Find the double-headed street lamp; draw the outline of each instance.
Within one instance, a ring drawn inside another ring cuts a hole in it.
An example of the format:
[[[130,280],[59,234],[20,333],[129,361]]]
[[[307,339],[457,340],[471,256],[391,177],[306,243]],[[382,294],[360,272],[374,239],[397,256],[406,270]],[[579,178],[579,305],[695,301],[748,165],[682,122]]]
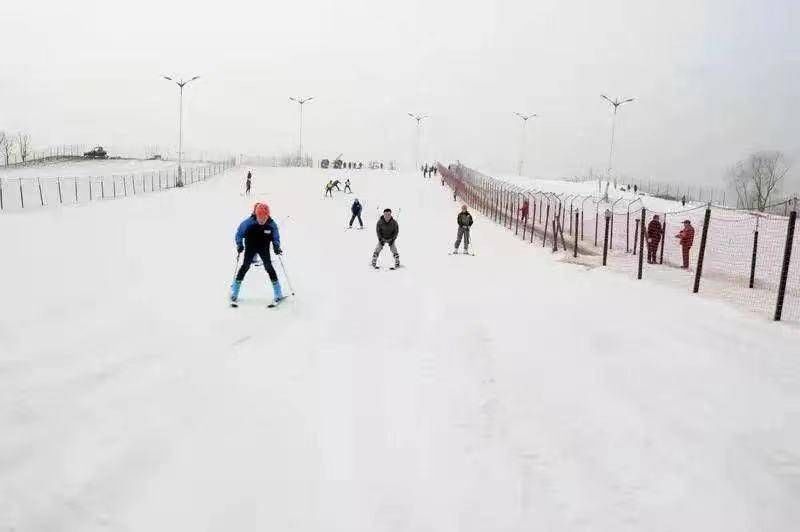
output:
[[[418,170],[419,168],[419,157],[421,137],[421,122],[425,119],[429,118],[429,116],[410,113],[406,113],[413,119],[417,121],[417,128],[415,156],[415,164]]]
[[[314,99],[314,97],[300,98],[302,97],[290,97],[289,100],[295,102],[299,104],[299,138],[298,161],[298,165],[301,166],[303,165],[302,156],[303,158],[302,141],[303,117],[303,105],[308,102]]]
[[[178,85],[180,94],[179,99],[179,136],[178,159],[178,175],[176,181],[176,186],[180,187],[183,186],[182,171],[182,102],[183,88],[189,83],[199,78],[201,76],[196,76],[186,81],[182,79],[179,81],[167,76],[163,76],[164,79],[175,82]]]
[[[513,113],[523,120],[522,137],[521,151],[519,165],[518,169],[518,173],[521,177],[524,164],[525,155],[526,139],[526,129],[527,121],[531,118],[537,117],[537,114],[530,114],[526,115],[518,112]]]
[[[633,102],[635,98],[630,98],[622,100],[618,98],[614,100],[612,100],[606,96],[601,94],[601,97],[606,100],[609,104],[613,106],[612,125],[611,132],[610,149],[608,167],[608,175],[611,176],[612,171],[613,153],[615,129],[615,120],[618,108],[625,103]],[[616,178],[614,177],[614,184],[616,189]]]

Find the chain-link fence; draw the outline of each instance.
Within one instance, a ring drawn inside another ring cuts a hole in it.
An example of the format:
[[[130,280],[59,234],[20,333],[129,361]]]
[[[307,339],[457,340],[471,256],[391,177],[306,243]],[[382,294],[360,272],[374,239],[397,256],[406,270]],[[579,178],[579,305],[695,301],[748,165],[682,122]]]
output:
[[[459,197],[494,221],[503,225],[529,243],[569,252],[579,262],[592,266],[604,266],[625,272],[639,279],[647,277],[688,287],[694,292],[708,292],[774,318],[800,321],[800,232],[796,230],[797,198],[770,207],[765,213],[731,209],[710,204],[667,211],[647,208],[639,198],[621,198],[608,202],[591,195],[557,193],[523,188],[488,176],[462,165],[439,166],[443,183],[451,187],[455,197]]]

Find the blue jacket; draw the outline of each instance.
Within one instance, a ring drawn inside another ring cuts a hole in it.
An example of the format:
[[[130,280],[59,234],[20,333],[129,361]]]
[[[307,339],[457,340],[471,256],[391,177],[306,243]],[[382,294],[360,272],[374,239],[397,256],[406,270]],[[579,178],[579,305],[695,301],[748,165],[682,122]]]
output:
[[[255,215],[251,215],[240,224],[236,232],[235,239],[237,247],[243,245],[247,248],[259,250],[268,249],[270,241],[276,251],[280,249],[280,237],[278,227],[274,219],[269,218],[264,226],[259,225]]]

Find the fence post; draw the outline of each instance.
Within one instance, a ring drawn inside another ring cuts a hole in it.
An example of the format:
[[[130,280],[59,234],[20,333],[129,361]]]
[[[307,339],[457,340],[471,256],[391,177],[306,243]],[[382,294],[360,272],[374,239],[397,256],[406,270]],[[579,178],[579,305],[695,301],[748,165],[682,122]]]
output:
[[[40,198],[41,207],[42,206],[44,206],[43,193],[40,180],[41,179],[37,178],[37,182]]]
[[[112,180],[114,197],[115,199],[117,196],[117,191],[116,180],[115,176],[112,176]]]
[[[76,176],[74,179],[75,199],[75,203],[76,205],[79,201],[78,184],[78,179]]]
[[[630,217],[630,208],[629,208],[627,213],[626,222],[626,253],[630,252],[629,245],[629,239]],[[634,239],[634,246],[635,248],[635,243],[636,239]]]
[[[3,188],[3,184],[4,182],[3,178],[0,178],[0,210],[1,212],[4,208]]]
[[[516,217],[515,215],[516,221],[515,236],[518,235],[520,218],[519,205],[519,193],[517,193],[516,198],[515,206],[516,210]]]
[[[88,177],[89,195],[89,202],[92,202],[93,200],[93,187],[92,180],[91,176]]]
[[[664,247],[666,238],[666,224],[667,214],[665,211],[664,216],[664,221],[661,228],[661,238],[660,242],[661,246],[660,255],[660,259],[659,264],[663,264]]]
[[[759,231],[759,219],[760,218],[756,217],[756,227],[754,232],[753,245],[749,283],[749,288],[754,288],[754,282],[756,265],[757,257],[758,239]]]
[[[127,176],[123,175],[123,179],[124,195],[126,198],[128,195],[127,180]]]
[[[698,293],[699,289],[705,250],[707,239],[708,226],[710,222],[711,208],[710,210],[710,203],[707,207],[705,214],[700,247],[693,289],[693,293]]]
[[[558,248],[558,243],[557,220],[560,222],[558,215],[555,215],[552,222],[553,236],[553,253],[557,252]]]
[[[577,230],[579,217],[579,213],[576,209],[575,214],[575,229],[576,227],[575,233],[574,244],[573,253],[573,257],[577,259],[578,249],[578,245]]]
[[[63,200],[61,184],[61,178],[57,176],[57,185],[59,201],[60,204],[63,204]]]
[[[599,202],[596,206],[596,214],[595,233],[594,246],[597,247],[598,243],[599,221]]]
[[[634,257],[637,254],[636,243],[638,241],[639,229],[639,219],[635,219],[635,227],[634,242],[633,253]]]
[[[646,210],[647,209],[643,208],[641,214],[641,223],[638,225],[642,228],[639,233],[639,251],[638,274],[637,279],[640,280],[642,279],[643,264],[643,255],[644,240],[645,233],[644,224],[646,217]],[[634,240],[634,247],[636,246],[636,242]]]
[[[545,220],[544,227],[544,231],[543,242],[542,247],[545,247],[548,229],[550,209],[550,204],[548,201],[547,208],[547,214]]]
[[[24,197],[22,185],[22,178],[18,178],[19,190],[19,191],[21,206],[24,210],[25,207],[24,202]]]
[[[582,242],[584,239],[584,215],[583,204],[582,207],[580,211],[580,238]]]
[[[531,218],[531,226],[530,243],[533,243],[536,215],[536,204],[535,199],[534,197],[533,206],[533,214]]]
[[[609,226],[611,218],[611,212],[607,209],[605,212],[605,222],[604,241],[603,254],[602,265],[605,266],[607,265],[607,256],[609,240]]]
[[[795,226],[797,215],[797,200],[795,197],[793,208],[789,215],[789,219],[782,267],[775,312],[774,321],[780,321],[783,307],[789,268],[791,259],[791,255],[794,235]]]
[[[104,199],[105,199],[104,187],[104,183],[105,181],[104,176],[101,176],[101,198]]]

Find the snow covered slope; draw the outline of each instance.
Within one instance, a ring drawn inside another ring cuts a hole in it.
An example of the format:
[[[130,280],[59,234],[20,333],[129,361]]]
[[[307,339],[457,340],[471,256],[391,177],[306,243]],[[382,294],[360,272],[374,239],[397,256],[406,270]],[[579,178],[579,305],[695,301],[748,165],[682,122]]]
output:
[[[474,257],[447,256],[455,236],[456,204],[436,180],[379,172],[352,172],[354,194],[324,199],[322,170],[255,169],[253,199],[240,197],[241,175],[233,171],[195,187],[115,201],[0,218],[0,530],[238,531],[247,530],[347,531],[716,530],[787,531],[800,522],[800,333],[670,287],[556,262],[546,250],[524,244],[475,213]],[[297,295],[275,311],[263,308],[269,295],[263,270],[252,269],[244,285],[242,308],[228,309],[225,299],[234,267],[233,231],[256,200],[267,201],[281,228],[285,262]],[[406,268],[394,272],[369,268],[377,214],[386,206],[394,209],[400,225],[399,253]],[[363,201],[366,230],[345,230],[353,196]]]

